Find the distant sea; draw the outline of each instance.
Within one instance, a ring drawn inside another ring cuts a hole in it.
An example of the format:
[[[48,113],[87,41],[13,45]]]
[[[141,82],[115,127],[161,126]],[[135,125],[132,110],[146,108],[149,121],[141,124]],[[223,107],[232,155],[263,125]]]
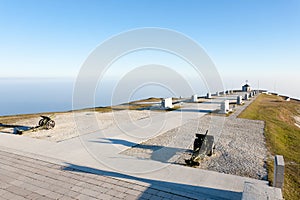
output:
[[[4,78],[0,78],[0,116],[22,114],[26,114],[47,112],[72,111],[72,101],[75,78]],[[140,99],[144,99],[150,97],[170,97],[174,95],[164,88],[159,87],[154,85],[143,88],[132,94],[130,99],[123,98],[122,94],[114,95],[120,98],[111,103],[111,98],[113,95],[114,87],[116,82],[108,81],[99,85],[98,86],[95,93],[95,104],[88,107],[108,106],[112,104],[114,105]],[[196,82],[195,86],[196,90],[195,94],[201,95],[205,95],[207,91],[205,89],[203,85]],[[184,97],[188,97],[192,93],[186,90],[186,94],[180,93]]]
[[[47,112],[72,111],[72,98],[75,80],[70,78],[0,78],[0,116],[37,113]],[[113,83],[107,83],[102,87],[98,87],[95,96],[95,105],[91,105],[88,107],[107,106],[112,104],[111,101],[112,92],[114,87]],[[156,96],[154,97],[164,97],[173,96],[158,88],[147,88],[147,92],[143,91],[136,93],[129,101]],[[126,99],[121,99],[114,102],[114,105],[117,104],[128,102]]]
[[[0,104],[0,116],[7,115],[24,114],[44,112],[60,111],[71,110],[72,106],[72,97],[73,85],[74,81],[72,79],[46,78],[45,79],[39,78],[0,78],[0,89],[1,93]]]

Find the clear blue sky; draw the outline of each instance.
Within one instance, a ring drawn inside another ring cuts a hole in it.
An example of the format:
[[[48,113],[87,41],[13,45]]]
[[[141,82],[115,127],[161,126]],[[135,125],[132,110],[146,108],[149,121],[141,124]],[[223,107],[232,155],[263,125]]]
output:
[[[131,29],[145,27],[159,27],[172,29],[180,32],[192,38],[202,46],[215,63],[227,87],[238,86],[247,80],[255,86],[260,80],[260,86],[273,90],[275,86],[279,92],[290,94],[299,97],[300,75],[300,0],[205,0],[125,0],[97,0],[93,1],[69,0],[0,0],[0,77],[19,77],[76,76],[82,64],[92,50],[103,41],[111,36]]]

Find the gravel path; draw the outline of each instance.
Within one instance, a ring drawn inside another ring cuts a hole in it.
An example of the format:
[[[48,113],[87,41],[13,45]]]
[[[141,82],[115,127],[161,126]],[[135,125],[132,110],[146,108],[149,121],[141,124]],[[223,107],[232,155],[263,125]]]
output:
[[[266,179],[267,173],[265,166],[265,162],[267,157],[267,150],[265,146],[264,129],[264,121],[251,120],[236,118],[240,112],[246,108],[251,102],[247,101],[245,105],[236,107],[235,112],[228,117],[213,115],[206,115],[196,120],[190,121],[182,126],[171,130],[161,135],[151,139],[136,146],[123,151],[122,154],[137,157],[141,159],[150,159],[165,162],[185,165],[185,159],[189,159],[191,156],[195,133],[204,133],[208,128],[209,132],[209,135],[213,135],[215,138],[216,147],[214,156],[206,157],[200,164],[199,168],[211,170],[224,173],[259,179]]]

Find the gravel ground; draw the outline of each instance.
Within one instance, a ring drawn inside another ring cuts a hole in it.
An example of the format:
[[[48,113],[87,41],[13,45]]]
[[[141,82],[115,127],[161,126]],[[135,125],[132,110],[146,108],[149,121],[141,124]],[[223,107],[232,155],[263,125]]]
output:
[[[267,158],[267,150],[265,146],[264,129],[264,122],[262,121],[251,120],[236,118],[239,113],[248,106],[250,102],[246,102],[245,105],[236,107],[234,112],[228,117],[217,115],[206,115],[196,120],[192,120],[180,127],[171,130],[136,146],[123,151],[122,154],[133,156],[143,159],[149,159],[176,164],[185,165],[185,159],[189,159],[192,153],[193,143],[195,137],[195,133],[205,133],[206,130],[209,130],[209,135],[213,135],[215,138],[215,152],[211,157],[207,157],[203,159],[198,167],[199,168],[230,174],[259,179],[266,179],[267,173],[265,166],[265,162]]]

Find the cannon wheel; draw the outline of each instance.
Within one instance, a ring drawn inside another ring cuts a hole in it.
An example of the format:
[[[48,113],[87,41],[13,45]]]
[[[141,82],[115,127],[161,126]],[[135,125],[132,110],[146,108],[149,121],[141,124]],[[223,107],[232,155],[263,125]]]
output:
[[[51,129],[55,127],[55,121],[51,120],[50,119],[47,123],[46,121],[46,129]]]
[[[46,119],[43,119],[39,120],[39,124],[38,122],[39,126],[41,126],[45,125],[45,121],[44,120]]]
[[[215,145],[213,144],[207,155],[210,156],[212,156],[214,153],[215,149]]]

